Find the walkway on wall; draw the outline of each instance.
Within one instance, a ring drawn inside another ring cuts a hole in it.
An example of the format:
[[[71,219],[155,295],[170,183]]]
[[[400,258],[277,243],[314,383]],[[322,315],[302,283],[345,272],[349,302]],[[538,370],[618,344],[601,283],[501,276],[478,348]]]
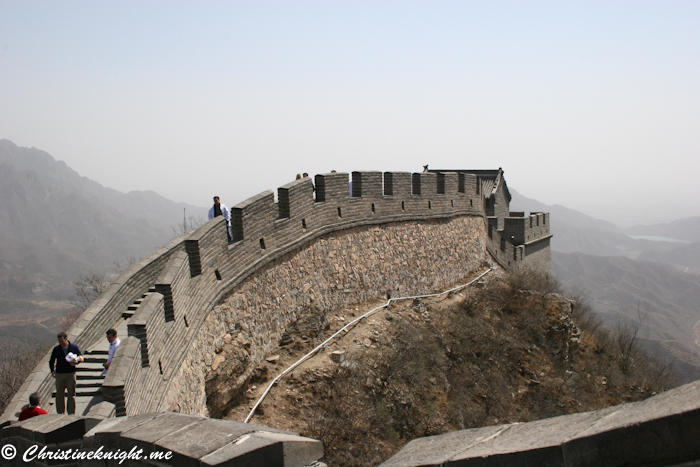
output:
[[[104,368],[103,364],[108,360],[109,344],[105,336],[98,344],[87,350],[83,350],[84,362],[76,366],[76,415],[86,416],[92,407],[103,401],[101,389],[106,375],[101,375]],[[128,336],[128,321],[146,297],[155,292],[155,287],[150,287],[146,292],[123,312],[120,321],[113,326],[121,340]],[[56,414],[55,400],[56,393],[54,388],[49,402],[46,406],[48,413]]]

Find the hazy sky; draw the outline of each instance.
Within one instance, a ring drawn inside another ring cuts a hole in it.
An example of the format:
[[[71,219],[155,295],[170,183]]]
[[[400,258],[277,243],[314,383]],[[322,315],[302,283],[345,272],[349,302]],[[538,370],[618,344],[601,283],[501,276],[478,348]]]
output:
[[[698,179],[700,172],[700,2],[658,1],[550,2],[506,1],[367,1],[45,2],[0,0],[0,136],[17,144],[43,149],[89,178],[123,191],[152,189],[169,198],[205,207],[216,193],[229,207],[268,188],[275,190],[305,170],[312,174],[338,170],[420,171],[424,163],[436,168],[503,168],[510,187],[548,204],[560,204],[622,224],[638,221],[655,222],[700,214]]]

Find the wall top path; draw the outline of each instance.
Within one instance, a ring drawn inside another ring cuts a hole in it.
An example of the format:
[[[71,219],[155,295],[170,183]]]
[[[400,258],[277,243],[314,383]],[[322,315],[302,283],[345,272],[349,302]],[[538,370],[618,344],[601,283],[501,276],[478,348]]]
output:
[[[118,325],[126,309],[153,286],[174,254],[187,253],[192,282],[193,299],[189,302],[185,326],[196,329],[216,302],[229,290],[254,271],[284,254],[326,233],[363,225],[469,216],[484,217],[483,198],[478,193],[477,175],[466,173],[417,173],[357,171],[352,173],[353,188],[351,194],[349,174],[345,173],[318,174],[313,179],[305,178],[291,182],[278,189],[278,203],[274,199],[274,192],[268,190],[235,205],[233,209],[231,227],[234,243],[227,245],[225,228],[220,219],[214,219],[192,232],[175,239],[120,275],[102,296],[91,305],[68,331],[70,340],[86,350],[103,340],[105,330]],[[39,391],[43,401],[50,401],[54,382],[48,371],[48,365],[41,361],[0,418],[0,423],[15,418],[31,392]],[[177,368],[177,361],[163,362],[163,368]],[[188,337],[194,331],[187,328]],[[172,355],[176,361],[181,355]]]

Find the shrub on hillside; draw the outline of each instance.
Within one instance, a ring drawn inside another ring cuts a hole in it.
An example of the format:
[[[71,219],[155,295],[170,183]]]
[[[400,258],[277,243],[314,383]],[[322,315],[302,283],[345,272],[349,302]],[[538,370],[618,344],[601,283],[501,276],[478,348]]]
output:
[[[634,333],[622,329],[606,330],[596,320],[582,296],[573,301],[562,297],[558,286],[551,278],[527,273],[510,275],[493,281],[484,289],[470,291],[459,305],[438,313],[412,313],[407,318],[395,317],[391,335],[378,337],[378,349],[367,349],[354,355],[330,376],[312,384],[313,403],[298,407],[309,421],[307,435],[324,441],[328,465],[348,467],[374,465],[389,457],[411,439],[461,429],[518,421],[522,422],[605,407],[627,401],[640,400],[677,384],[669,369],[645,356],[636,346]]]

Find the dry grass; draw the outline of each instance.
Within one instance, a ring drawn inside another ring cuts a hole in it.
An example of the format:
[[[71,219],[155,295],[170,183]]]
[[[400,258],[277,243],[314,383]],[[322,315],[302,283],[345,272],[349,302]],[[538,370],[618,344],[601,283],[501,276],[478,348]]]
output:
[[[516,421],[522,422],[595,409],[630,401],[640,400],[677,384],[669,369],[648,358],[636,347],[634,330],[606,330],[596,321],[582,296],[573,302],[558,295],[558,286],[548,277],[520,274],[492,282],[487,288],[470,293],[458,305],[443,309],[431,301],[419,305],[413,314],[393,319],[390,333],[378,338],[378,349],[357,350],[348,361],[324,377],[299,381],[298,386],[308,396],[291,398],[287,402],[296,408],[296,416],[309,421],[301,434],[323,440],[329,465],[349,467],[375,465],[389,457],[411,439],[455,430]]]

